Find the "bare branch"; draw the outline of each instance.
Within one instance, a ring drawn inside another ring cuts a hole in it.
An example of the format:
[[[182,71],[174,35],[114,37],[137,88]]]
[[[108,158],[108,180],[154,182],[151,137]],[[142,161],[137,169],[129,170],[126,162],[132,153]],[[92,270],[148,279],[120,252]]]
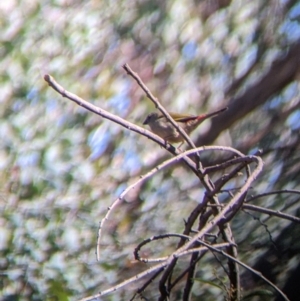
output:
[[[287,189],[283,190],[278,190],[264,193],[254,196],[253,196],[250,198],[246,200],[246,204],[247,203],[251,202],[259,198],[272,195],[288,193],[289,194],[296,194],[300,195],[300,191],[298,190]]]
[[[111,288],[98,293],[98,294],[81,299],[78,301],[91,301],[94,299],[100,298],[100,297],[108,294],[114,292],[119,289],[126,286],[127,285],[135,282],[147,276],[156,271],[160,270],[162,271],[165,267],[166,264],[165,263],[161,263],[148,269],[147,270],[136,275]]]
[[[198,241],[209,249],[221,254],[226,257],[242,266],[253,273],[262,279],[276,290],[286,301],[290,301],[286,295],[275,285],[265,277],[258,271],[257,271],[239,260],[220,250],[204,242],[205,241]]]
[[[257,206],[250,204],[243,204],[241,208],[246,209],[262,213],[267,214],[271,216],[275,216],[284,219],[289,220],[293,222],[300,223],[300,218],[299,218],[295,216],[278,211],[273,210],[258,206]]]
[[[89,111],[94,113],[100,116],[113,122],[118,124],[127,129],[135,132],[152,140],[173,154],[180,154],[174,147],[170,145],[166,145],[165,140],[151,132],[132,123],[122,118],[110,113],[105,110],[90,103],[76,95],[68,91],[58,84],[53,77],[48,74],[44,76],[44,79],[49,85],[51,87],[61,95],[76,103]]]

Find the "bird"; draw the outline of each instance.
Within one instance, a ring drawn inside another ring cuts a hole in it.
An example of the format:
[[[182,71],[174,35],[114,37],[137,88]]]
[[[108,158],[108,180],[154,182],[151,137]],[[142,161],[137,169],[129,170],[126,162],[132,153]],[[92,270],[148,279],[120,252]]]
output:
[[[163,114],[159,112],[153,112],[148,115],[142,125],[148,125],[153,133],[154,133],[162,138],[167,142],[172,143],[179,143],[180,141],[182,144],[185,140],[183,137]],[[187,115],[175,113],[169,113],[173,120],[189,135],[193,131],[205,120],[209,118],[214,117],[228,109],[228,107],[210,113],[198,115]]]

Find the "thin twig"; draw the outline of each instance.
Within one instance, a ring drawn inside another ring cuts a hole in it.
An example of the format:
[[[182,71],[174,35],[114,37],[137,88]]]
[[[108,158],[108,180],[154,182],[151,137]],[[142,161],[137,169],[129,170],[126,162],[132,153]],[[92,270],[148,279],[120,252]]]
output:
[[[147,276],[156,271],[161,270],[161,271],[165,268],[166,264],[167,263],[161,263],[157,265],[150,268],[145,271],[138,274],[122,282],[117,285],[92,296],[87,297],[79,300],[80,301],[91,301],[100,297],[116,291],[121,288],[125,286],[135,282]]]
[[[241,157],[232,159],[212,166],[205,167],[204,169],[204,173],[207,174],[213,172],[230,167],[230,166],[235,165],[238,163],[243,163],[247,164],[252,163],[253,159],[252,160],[251,156],[244,156],[244,155]]]
[[[53,77],[47,74],[44,77],[44,79],[49,85],[51,87],[61,95],[66,98],[67,98],[91,112],[92,112],[102,117],[120,125],[125,128],[135,132],[152,140],[157,143],[164,148],[174,155],[181,153],[176,150],[172,145],[166,145],[165,140],[144,128],[138,126],[122,118],[110,113],[105,110],[90,103],[76,95],[64,89],[61,85],[57,83]]]
[[[141,176],[140,177],[139,179],[125,189],[113,203],[108,208],[108,210],[105,216],[101,221],[99,225],[97,243],[96,253],[98,262],[100,259],[100,244],[102,236],[102,230],[105,222],[108,220],[111,213],[113,209],[117,207],[123,200],[125,196],[129,191],[133,190],[136,186],[145,181],[161,170],[181,160],[182,159],[187,158],[187,156],[196,152],[204,150],[203,146],[202,148],[198,148],[195,150],[190,150],[180,154],[177,156],[170,159],[166,161],[154,168],[146,174]]]
[[[286,301],[290,301],[286,295],[274,284],[265,277],[258,271],[252,268],[239,260],[220,250],[204,242],[205,241],[198,240],[198,241],[209,249],[221,254],[231,260],[237,263],[253,273],[262,279],[276,290]]]
[[[299,218],[295,216],[278,211],[273,210],[258,206],[250,204],[243,204],[242,207],[244,209],[250,210],[262,213],[267,214],[271,216],[275,216],[284,219],[289,220],[293,222],[300,223],[300,218]]]
[[[286,189],[284,190],[278,190],[264,193],[254,196],[253,196],[246,200],[246,204],[247,203],[251,202],[259,198],[276,194],[282,194],[286,193],[295,194],[300,194],[300,190]]]

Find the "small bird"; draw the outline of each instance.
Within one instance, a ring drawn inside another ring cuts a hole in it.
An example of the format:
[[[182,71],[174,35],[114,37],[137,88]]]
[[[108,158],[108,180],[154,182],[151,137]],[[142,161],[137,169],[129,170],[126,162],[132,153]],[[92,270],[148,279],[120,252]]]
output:
[[[162,113],[153,112],[148,114],[143,124],[149,126],[152,132],[159,136],[168,142],[175,143],[184,142],[184,138],[166,118]],[[177,123],[188,135],[194,130],[205,120],[212,117],[216,116],[221,113],[227,110],[227,107],[220,110],[211,113],[198,115],[199,116],[191,115],[186,115],[174,113],[169,113],[170,115]]]

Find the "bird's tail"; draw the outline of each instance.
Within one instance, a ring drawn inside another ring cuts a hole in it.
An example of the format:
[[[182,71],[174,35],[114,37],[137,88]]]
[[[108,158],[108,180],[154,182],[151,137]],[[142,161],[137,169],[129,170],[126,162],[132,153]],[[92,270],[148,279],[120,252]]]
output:
[[[227,107],[226,107],[222,109],[214,112],[205,114],[199,115],[197,119],[200,120],[202,120],[216,116],[225,111],[229,108]]]

